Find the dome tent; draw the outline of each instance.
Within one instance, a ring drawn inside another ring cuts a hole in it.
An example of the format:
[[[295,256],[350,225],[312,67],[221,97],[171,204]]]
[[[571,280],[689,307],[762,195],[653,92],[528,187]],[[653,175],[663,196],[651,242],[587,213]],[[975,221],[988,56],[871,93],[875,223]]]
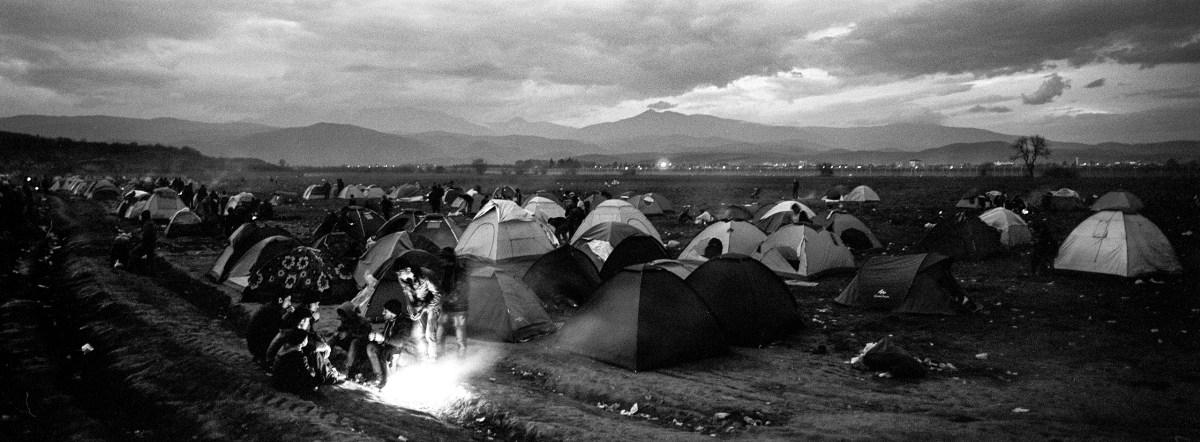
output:
[[[301,245],[296,239],[281,235],[275,235],[263,239],[256,243],[243,254],[234,265],[230,267],[226,279],[222,282],[226,285],[239,290],[243,289],[249,284],[249,280],[252,274],[273,257]]]
[[[980,218],[963,214],[957,214],[954,218],[940,222],[927,232],[917,246],[921,250],[928,252],[936,252],[955,259],[965,259],[972,260],[990,258],[1004,251],[1000,240],[1001,236],[1000,231],[983,222]]]
[[[373,290],[362,290],[351,302],[360,307],[366,317],[371,320],[377,320],[382,319],[384,303],[392,299],[404,301],[405,297],[403,289],[396,274],[399,269],[413,266],[430,270],[430,274],[426,275],[431,281],[440,282],[442,274],[442,267],[440,259],[434,254],[421,250],[407,250],[389,258],[373,270],[370,275],[379,282]]]
[[[764,233],[769,235],[785,225],[795,223],[800,216],[796,211],[798,208],[798,213],[802,214],[805,219],[812,220],[817,215],[814,211],[798,201],[782,201],[769,208],[761,215],[757,217],[755,223]]]
[[[243,292],[242,302],[264,302],[285,294],[316,299],[323,303],[341,302],[349,298],[339,299],[344,291],[334,287],[352,281],[352,275],[326,252],[311,247],[297,246],[270,258],[250,275],[248,284]]]
[[[542,306],[537,296],[530,287],[509,272],[495,267],[481,267],[470,272],[465,282],[465,287],[461,288],[463,295],[468,297],[469,311],[466,324],[469,336],[478,339],[502,342],[522,342],[532,338],[555,332],[555,326]]]
[[[591,297],[592,292],[600,285],[601,281],[598,271],[588,256],[582,251],[573,247],[563,246],[538,258],[530,267],[521,280],[532,289],[542,301],[544,305],[554,305],[569,304],[576,306],[586,303]]]
[[[464,231],[456,247],[456,254],[460,256],[469,255],[494,263],[509,260],[529,259],[531,261],[557,247],[558,241],[552,228],[529,212],[508,200],[491,200],[476,216]]]
[[[767,236],[753,224],[745,221],[725,221],[711,224],[695,236],[676,259],[683,261],[703,261],[707,259],[703,255],[707,246],[712,239],[720,240],[722,247],[721,254],[730,253],[749,255],[753,253]]]
[[[540,196],[533,196],[524,203],[523,208],[539,217],[544,221],[548,221],[552,218],[565,218],[566,212],[564,208],[554,201]]]
[[[1135,195],[1127,191],[1119,190],[1106,193],[1097,199],[1090,208],[1092,211],[1117,210],[1127,213],[1138,213],[1145,209],[1144,203]]]
[[[213,266],[207,274],[214,282],[223,282],[228,276],[229,271],[241,258],[248,250],[260,241],[269,237],[278,235],[291,236],[289,232],[280,228],[272,226],[264,226],[254,222],[247,222],[238,227],[229,237],[229,243],[215,262]]]
[[[634,236],[648,236],[643,232],[626,223],[609,221],[597,224],[592,226],[580,235],[571,245],[585,253],[590,258],[597,269],[601,267],[616,247],[627,238]],[[660,242],[659,248],[663,247]]]
[[[859,185],[842,196],[841,201],[846,202],[859,202],[880,201],[879,195],[871,188],[865,185]]]
[[[848,286],[835,298],[835,302],[849,306],[903,313],[940,314],[951,315],[978,311],[981,307],[966,296],[951,273],[951,258],[935,253],[889,256],[874,256],[868,259]]]
[[[627,238],[619,243],[605,261],[603,266],[599,270],[600,280],[607,280],[624,268],[630,266],[668,258],[667,252],[661,243],[651,237],[643,235],[638,235]]]
[[[726,351],[726,340],[718,324],[704,303],[690,286],[672,272],[651,264],[626,267],[598,288],[590,301],[565,323],[559,332],[557,347],[604,362],[636,371],[645,371],[721,354]]]
[[[199,236],[206,235],[208,232],[203,220],[194,212],[186,208],[176,212],[170,219],[164,232],[165,236],[169,238],[188,236]]]
[[[769,268],[781,276],[789,278],[803,279],[840,271],[852,271],[856,268],[851,251],[837,240],[833,233],[827,230],[816,230],[808,226],[800,225],[787,225],[767,236],[752,256],[761,261]]]
[[[1157,272],[1181,273],[1182,267],[1170,243],[1157,226],[1142,215],[1114,210],[1106,210],[1097,212],[1079,224],[1068,236],[1062,244],[1054,261],[1054,269],[1107,274],[1128,277],[1134,277]]]
[[[402,230],[384,236],[369,242],[364,252],[358,259],[353,272],[356,285],[360,288],[367,284],[366,275],[371,274],[388,260],[406,251],[415,249],[409,233]]]
[[[414,241],[419,237],[427,238],[434,244],[440,248],[450,247],[455,248],[463,234],[463,230],[451,219],[447,218],[441,214],[428,214],[413,228],[411,232],[414,237]]]
[[[603,202],[594,208],[584,219],[569,242],[574,245],[580,236],[594,225],[605,222],[613,221],[626,223],[646,233],[661,242],[661,236],[650,221],[645,215],[628,202],[618,199],[611,199]]]
[[[819,213],[813,222],[817,225],[834,233],[840,242],[854,251],[869,251],[883,248],[882,244],[865,224],[856,217],[846,212],[838,210],[829,210]]]
[[[709,308],[730,344],[741,346],[760,346],[768,344],[799,328],[803,320],[800,314],[800,309],[785,283],[762,263],[750,257],[736,254],[726,254],[707,261],[692,271],[685,281],[700,297]]]
[[[988,225],[996,229],[1000,232],[1000,243],[1006,247],[1011,247],[1032,244],[1033,236],[1027,224],[1020,216],[1008,209],[1002,207],[998,207],[987,211],[980,215],[978,218]]]

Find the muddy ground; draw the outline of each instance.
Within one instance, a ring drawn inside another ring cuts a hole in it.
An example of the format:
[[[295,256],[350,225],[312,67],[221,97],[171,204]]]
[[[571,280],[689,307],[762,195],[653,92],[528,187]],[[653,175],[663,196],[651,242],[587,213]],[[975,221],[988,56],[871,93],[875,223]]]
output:
[[[1200,439],[1200,357],[1200,302],[1197,286],[1197,229],[1187,207],[1171,210],[1187,196],[1160,197],[1164,188],[1195,192],[1195,184],[1141,182],[1140,192],[1187,267],[1185,274],[1165,278],[1165,283],[1080,275],[1028,276],[1023,251],[987,261],[954,263],[954,273],[970,296],[985,306],[980,314],[952,317],[900,315],[851,309],[831,302],[853,275],[820,278],[816,287],[791,287],[809,320],[802,331],[765,348],[734,348],[726,355],[639,374],[555,349],[553,335],[514,345],[473,341],[467,363],[437,366],[436,370],[460,375],[434,393],[413,387],[379,393],[347,384],[307,399],[271,390],[268,376],[252,367],[241,332],[256,305],[237,303],[238,293],[201,278],[221,250],[216,239],[162,239],[162,263],[153,276],[110,270],[106,257],[116,223],[99,204],[65,197],[50,197],[39,220],[58,235],[48,239],[35,229],[4,237],[5,287],[0,342],[12,355],[4,360],[0,432],[20,440],[492,440],[759,440],[858,439],[1159,440]],[[870,183],[886,198],[882,204],[854,209],[897,254],[908,250],[925,222],[950,205],[964,183]],[[894,380],[851,368],[847,362],[865,344],[889,335],[912,355],[954,365],[915,381]],[[646,180],[668,195],[694,205],[706,191],[735,198],[757,181],[710,183],[705,191],[686,191],[684,182]],[[282,225],[303,237],[324,206],[278,209]],[[699,229],[658,220],[667,237],[685,243]],[[1049,215],[1062,237],[1087,213]],[[1113,182],[1085,181],[1074,185],[1104,189]],[[324,326],[336,326],[332,312],[326,312]],[[827,183],[805,181],[810,189]]]

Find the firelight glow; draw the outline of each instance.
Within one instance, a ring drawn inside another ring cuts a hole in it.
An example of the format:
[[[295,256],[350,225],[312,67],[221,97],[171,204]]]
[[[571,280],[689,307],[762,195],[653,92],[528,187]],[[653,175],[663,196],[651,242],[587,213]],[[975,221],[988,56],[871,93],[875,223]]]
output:
[[[479,350],[473,350],[469,356],[461,360],[448,353],[435,362],[419,363],[400,368],[389,374],[390,382],[377,394],[381,399],[388,403],[398,406],[426,412],[438,416],[451,412],[457,405],[472,399],[473,395],[466,385],[471,376],[491,366],[498,356],[492,351],[484,348]]]

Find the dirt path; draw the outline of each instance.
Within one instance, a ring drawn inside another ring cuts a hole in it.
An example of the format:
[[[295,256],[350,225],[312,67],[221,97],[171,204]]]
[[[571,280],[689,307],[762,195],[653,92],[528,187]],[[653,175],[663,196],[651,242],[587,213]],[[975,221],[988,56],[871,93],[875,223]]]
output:
[[[856,311],[833,306],[830,300],[847,279],[823,280],[820,287],[793,292],[811,318],[808,329],[768,348],[732,350],[729,355],[639,374],[554,349],[553,335],[522,344],[472,342],[472,360],[483,365],[459,379],[463,394],[429,409],[405,408],[372,392],[354,388],[332,388],[311,401],[272,390],[267,376],[252,368],[240,332],[253,305],[231,303],[236,294],[198,279],[215,258],[216,248],[166,246],[163,257],[173,265],[152,278],[108,269],[105,262],[110,225],[76,222],[62,229],[71,231],[54,304],[61,328],[76,330],[73,345],[90,344],[95,349],[72,363],[92,387],[77,393],[80,413],[98,422],[79,426],[77,434],[103,439],[134,434],[144,439],[331,440],[709,440],[713,438],[768,440],[829,439],[911,440],[916,439],[1145,439],[1200,438],[1200,417],[1194,412],[1200,393],[1195,333],[1200,333],[1199,306],[1186,287],[1167,287],[1150,299],[1137,287],[1089,281],[1017,280],[991,276],[1013,261],[966,265],[957,272],[975,298],[988,307],[981,315],[949,318],[904,316]],[[956,369],[932,373],[920,382],[897,381],[850,369],[845,362],[864,344],[890,334],[911,353],[955,364]],[[64,221],[105,219],[99,208],[77,200],[57,204]],[[96,413],[94,403],[107,401],[114,410],[110,415]],[[116,434],[106,420],[127,423]],[[829,347],[830,354],[812,354],[817,344]]]

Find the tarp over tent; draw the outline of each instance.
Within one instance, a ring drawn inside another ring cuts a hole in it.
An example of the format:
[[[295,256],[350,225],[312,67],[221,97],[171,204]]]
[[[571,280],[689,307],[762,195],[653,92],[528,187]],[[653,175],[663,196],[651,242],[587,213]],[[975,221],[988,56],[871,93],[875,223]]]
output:
[[[626,223],[646,233],[661,242],[661,237],[649,219],[632,205],[624,200],[616,199],[610,199],[594,207],[581,223],[569,242],[574,244],[582,234],[593,226],[599,223],[613,221]]]
[[[243,254],[234,265],[230,267],[227,278],[222,282],[226,285],[240,290],[248,286],[251,275],[273,257],[301,245],[296,239],[281,235],[275,235],[263,239],[256,243]]]
[[[1135,195],[1127,191],[1119,190],[1106,193],[1097,199],[1090,208],[1092,211],[1113,210],[1117,210],[1128,213],[1137,213],[1142,211],[1145,207],[1143,202]]]
[[[411,233],[415,236],[423,237],[428,239],[433,243],[440,248],[450,247],[455,248],[463,234],[463,229],[458,226],[453,220],[440,214],[428,214],[413,229]]]
[[[328,254],[318,249],[302,246],[297,246],[271,258],[251,274],[248,284],[243,292],[242,302],[263,302],[272,300],[280,294],[285,293],[302,298],[306,297],[326,303],[341,302],[349,298],[341,299],[339,290],[335,290],[335,285],[350,285],[352,291],[352,274]]]
[[[711,224],[694,237],[676,259],[683,261],[703,261],[707,259],[703,255],[705,250],[711,239],[716,239],[720,241],[722,246],[721,254],[734,253],[750,256],[767,236],[753,224],[745,221],[724,221]]]
[[[842,196],[841,201],[846,202],[861,202],[880,201],[879,195],[871,188],[865,185],[860,185],[849,191],[849,192]]]
[[[762,263],[748,256],[735,254],[726,254],[707,261],[691,272],[685,281],[696,292],[709,308],[731,345],[744,346],[760,346],[768,344],[800,328],[803,320],[800,314],[800,309],[785,283]]]
[[[854,259],[850,249],[846,247],[828,230],[816,230],[807,226],[794,224],[785,226],[765,238],[752,256],[761,261],[778,275],[789,278],[804,279],[841,271],[853,271],[855,267]]]
[[[941,314],[949,315],[975,312],[982,308],[965,295],[950,271],[952,260],[943,254],[922,254],[891,256],[873,256],[866,261],[856,276],[834,301],[841,304],[856,307],[885,310],[902,313]]]
[[[576,306],[586,303],[591,297],[592,292],[600,285],[601,280],[597,269],[593,264],[590,258],[581,251],[573,247],[560,247],[537,259],[530,267],[522,279],[538,296],[545,305],[559,305],[564,303]]]
[[[567,321],[559,332],[557,347],[604,362],[636,371],[650,370],[720,354],[726,351],[726,338],[706,305],[689,285],[673,273],[651,264],[627,267],[598,288],[592,300]]]
[[[527,258],[531,260],[558,247],[558,241],[553,228],[510,200],[491,200],[464,231],[456,248],[456,255],[471,255],[491,262]]]
[[[841,243],[854,251],[864,251],[884,248],[882,244],[865,224],[856,217],[846,212],[838,210],[829,210],[819,213],[813,222],[817,225],[834,233]]]
[[[960,215],[956,218],[937,223],[916,245],[922,251],[939,253],[955,259],[964,259],[971,260],[988,258],[1003,252],[1003,247],[1000,241],[1000,232],[987,224],[977,217]]]
[[[1031,244],[1033,239],[1032,233],[1027,224],[1021,217],[1014,212],[1002,207],[998,207],[987,211],[980,215],[978,218],[988,225],[996,229],[1000,232],[1000,243],[1006,247],[1012,247]]]
[[[602,280],[607,280],[624,268],[629,266],[668,258],[667,252],[661,243],[646,235],[638,235],[624,238],[611,252],[601,268],[599,274]]]
[[[1068,236],[1061,245],[1054,263],[1054,269],[1108,274],[1126,277],[1133,277],[1160,272],[1181,273],[1182,267],[1171,244],[1156,225],[1142,215],[1114,210],[1106,210],[1097,212],[1079,224]]]
[[[481,267],[470,272],[461,293],[468,297],[469,311],[467,317],[466,328],[470,337],[489,341],[520,342],[545,334],[553,333],[556,327],[542,306],[536,294],[523,282],[504,270],[492,267]]]

